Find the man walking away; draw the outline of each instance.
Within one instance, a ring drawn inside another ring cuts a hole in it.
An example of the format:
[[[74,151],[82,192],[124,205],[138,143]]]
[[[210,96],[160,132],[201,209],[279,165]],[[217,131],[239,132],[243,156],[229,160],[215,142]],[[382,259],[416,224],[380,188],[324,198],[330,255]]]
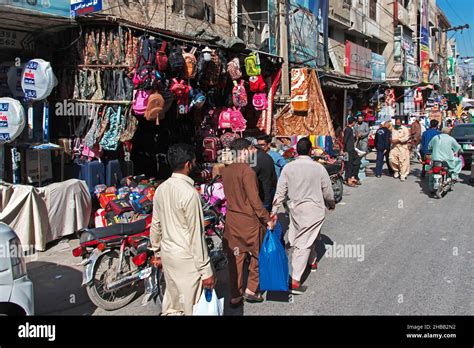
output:
[[[159,186],[153,200],[153,214],[150,232],[152,247],[158,257],[160,256],[166,283],[166,289],[162,305],[162,314],[167,315],[171,314],[192,315],[193,311],[193,305],[198,301],[202,291],[202,287],[212,289],[215,283],[215,278],[206,243],[204,239],[204,221],[200,197],[194,186],[194,182],[190,177],[196,172],[196,160],[194,150],[189,144],[175,144],[168,150],[168,161],[173,172],[172,176]]]
[[[228,267],[231,293],[231,308],[241,305],[243,297],[247,302],[262,302],[263,298],[259,291],[259,281],[258,258],[264,231],[266,227],[273,228],[274,224],[270,219],[269,213],[264,207],[258,193],[258,185],[256,173],[249,167],[249,159],[253,151],[251,142],[246,139],[236,139],[231,143],[234,159],[233,163],[224,169],[222,175],[225,196],[227,201],[227,212],[224,233],[224,247],[227,254],[229,263]],[[247,289],[243,292],[244,278],[244,264],[247,256],[250,256],[247,284]]]
[[[368,150],[368,143],[369,127],[367,123],[364,120],[362,113],[358,113],[357,118],[357,123],[355,124],[353,128],[355,135],[356,143],[355,147],[357,147],[360,151],[365,153],[366,154]]]
[[[353,128],[355,124],[355,119],[349,116],[347,126],[344,130],[344,150],[348,155],[348,161],[345,162],[345,183],[349,186],[354,187],[361,184],[358,175],[360,168],[361,160],[357,153],[355,149],[355,145],[354,134]]]
[[[287,162],[283,156],[279,153],[275,151],[271,150],[271,136],[267,135],[263,135],[257,138],[258,144],[262,149],[262,150],[266,153],[273,159],[275,171],[278,179],[280,177],[281,171],[283,168],[287,163]]]
[[[382,173],[384,158],[385,157],[389,173],[393,172],[390,166],[389,159],[391,133],[388,127],[387,123],[390,124],[389,122],[384,122],[381,126],[377,131],[375,135],[375,146],[377,151],[376,164],[376,168],[375,173],[377,178],[381,177]]]
[[[288,236],[289,242],[293,252],[291,262],[292,268],[291,275],[290,292],[294,294],[302,294],[307,288],[301,284],[301,278],[308,263],[313,271],[317,268],[316,260],[315,243],[324,221],[326,205],[331,209],[335,208],[334,196],[330,178],[324,166],[310,158],[310,154],[312,146],[309,138],[301,138],[297,144],[297,150],[298,156],[296,160],[287,164],[284,168],[279,179],[272,210],[272,220],[276,219],[277,211],[287,197],[288,201],[290,221]]]
[[[395,125],[392,134],[392,139],[391,141],[392,145],[389,157],[391,167],[394,171],[394,178],[400,178],[401,181],[405,181],[409,173],[410,169],[410,159],[409,144],[410,134],[408,128],[402,125],[401,118],[397,117],[395,121]]]
[[[258,144],[257,140],[253,138],[254,142],[252,145],[256,154],[256,163],[251,167],[257,175],[258,182],[259,196],[262,201],[265,208],[270,212],[271,210],[271,206],[277,183],[277,177],[273,160]]]

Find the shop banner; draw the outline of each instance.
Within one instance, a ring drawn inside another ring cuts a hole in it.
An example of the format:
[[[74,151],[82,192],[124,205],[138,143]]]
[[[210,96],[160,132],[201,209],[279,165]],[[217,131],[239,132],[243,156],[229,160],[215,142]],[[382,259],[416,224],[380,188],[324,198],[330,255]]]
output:
[[[422,74],[422,82],[425,83],[429,83],[429,76],[430,70],[429,55],[430,57],[429,49],[423,48],[422,48],[420,56],[420,66]]]
[[[372,52],[372,79],[378,81],[385,81],[386,75],[386,71],[385,58],[381,55]]]
[[[0,29],[0,50],[5,49],[15,49],[29,51],[34,51],[34,39],[31,33],[16,31],[12,30]]]
[[[370,49],[364,47],[347,40],[345,47],[346,54],[345,65],[345,73],[349,75],[367,78],[370,79],[372,78],[372,53]]]
[[[428,0],[420,0],[421,17],[420,36],[420,65],[422,72],[422,83],[429,83],[429,77],[430,67],[429,63],[430,51],[429,42],[430,44],[429,27],[428,21],[429,9],[429,4]]]
[[[7,5],[13,7],[20,8],[37,12],[50,15],[54,15],[64,17],[70,17],[70,12],[71,0],[8,0],[0,0],[0,5]]]
[[[455,58],[451,56],[447,58],[447,73],[449,77],[451,77],[455,76]]]
[[[102,10],[102,0],[71,0],[71,7],[70,5],[71,13],[71,17],[74,17],[92,13],[97,12]]]
[[[345,68],[344,64],[345,60],[345,45],[333,39],[329,38],[328,39],[328,50],[329,56],[335,71],[336,71],[343,74],[345,73]]]
[[[419,67],[417,65],[413,64],[407,62],[404,66],[404,78],[405,82],[410,83],[417,84],[421,82],[421,71]]]
[[[329,0],[290,0],[288,7],[288,16],[289,48],[289,58],[290,62],[314,68],[318,66],[324,66],[326,63],[325,55],[327,43]]]

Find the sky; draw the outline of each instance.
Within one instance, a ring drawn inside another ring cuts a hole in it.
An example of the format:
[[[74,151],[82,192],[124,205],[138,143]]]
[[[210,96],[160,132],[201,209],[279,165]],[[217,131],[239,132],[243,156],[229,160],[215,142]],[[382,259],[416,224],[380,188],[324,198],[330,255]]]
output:
[[[457,47],[461,57],[468,56],[474,56],[474,0],[437,0],[438,6],[443,10],[451,24],[451,26],[457,26],[461,25],[468,24],[471,28],[456,32],[455,36],[457,43]],[[448,37],[450,39],[454,32],[448,32]],[[474,67],[474,63],[470,63],[471,67]],[[474,58],[473,60],[470,62],[474,62]]]

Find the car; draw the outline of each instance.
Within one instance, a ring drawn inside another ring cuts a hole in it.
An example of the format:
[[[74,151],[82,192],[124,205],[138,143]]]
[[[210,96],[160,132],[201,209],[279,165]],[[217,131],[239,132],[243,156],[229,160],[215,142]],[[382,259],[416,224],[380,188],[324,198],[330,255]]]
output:
[[[468,124],[461,124],[454,127],[451,132],[451,136],[456,139],[456,140],[461,146],[463,150],[463,155],[465,162],[465,168],[470,169],[472,162],[472,156],[474,152],[474,126],[473,122]]]
[[[14,231],[6,224],[0,222],[0,315],[15,316],[34,315],[34,308],[33,285],[32,281],[28,278],[25,259],[23,253],[20,240]]]

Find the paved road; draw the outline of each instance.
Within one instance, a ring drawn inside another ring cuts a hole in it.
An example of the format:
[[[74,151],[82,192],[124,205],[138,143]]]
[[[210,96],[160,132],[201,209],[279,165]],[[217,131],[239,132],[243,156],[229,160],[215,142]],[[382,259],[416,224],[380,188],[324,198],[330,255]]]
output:
[[[243,309],[233,310],[226,307],[226,315],[449,315],[474,315],[473,253],[474,199],[474,185],[467,183],[469,172],[463,172],[461,178],[465,180],[455,186],[454,190],[441,200],[428,197],[424,183],[416,175],[411,175],[405,183],[386,176],[379,179],[369,176],[359,188],[345,188],[344,198],[334,212],[329,213],[322,231],[324,243],[318,246],[320,261],[318,270],[308,276],[305,283],[309,288],[305,294],[289,298],[287,294],[275,293],[267,295],[267,301],[260,304],[246,304]],[[92,305],[81,287],[81,267],[73,265],[79,260],[71,257],[70,248],[76,246],[77,241],[61,243],[45,253],[41,253],[39,260],[29,263],[29,272],[35,284],[37,314],[116,315],[156,315],[159,309],[153,305],[141,306],[140,298],[121,310],[113,312],[106,312]],[[227,274],[223,270],[218,277],[218,295],[228,297]],[[322,256],[326,246],[332,245],[332,253],[328,251]],[[414,166],[412,173],[417,174],[420,167]],[[347,252],[336,253],[341,247]],[[348,248],[355,253],[350,256]]]

